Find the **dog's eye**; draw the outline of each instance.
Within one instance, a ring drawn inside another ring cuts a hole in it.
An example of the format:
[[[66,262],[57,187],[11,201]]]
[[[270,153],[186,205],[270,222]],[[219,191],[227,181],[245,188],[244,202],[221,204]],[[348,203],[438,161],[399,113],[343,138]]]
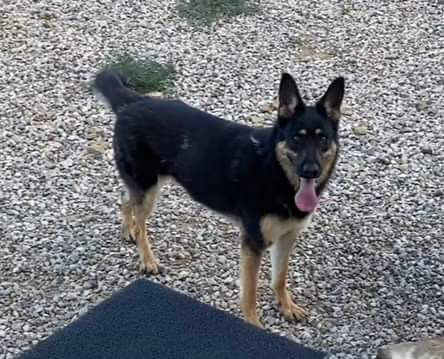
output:
[[[300,143],[302,141],[303,137],[302,135],[295,135],[293,138],[294,142],[296,143]]]

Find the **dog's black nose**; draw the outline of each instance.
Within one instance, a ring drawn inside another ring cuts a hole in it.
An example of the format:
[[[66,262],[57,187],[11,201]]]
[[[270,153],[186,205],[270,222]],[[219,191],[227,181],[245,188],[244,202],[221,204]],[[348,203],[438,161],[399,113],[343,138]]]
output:
[[[318,178],[320,175],[320,167],[318,164],[314,163],[307,163],[302,166],[301,177],[308,178]]]

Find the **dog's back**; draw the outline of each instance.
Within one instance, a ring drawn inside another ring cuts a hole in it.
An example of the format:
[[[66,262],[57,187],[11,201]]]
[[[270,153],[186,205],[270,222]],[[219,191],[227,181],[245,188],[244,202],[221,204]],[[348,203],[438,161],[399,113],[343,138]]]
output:
[[[127,88],[122,78],[117,74],[109,70],[99,74],[95,83],[96,87],[106,99],[117,116],[114,134],[114,145],[116,162],[120,174],[127,185],[137,192],[146,192],[155,184],[160,176],[171,176],[184,186],[194,199],[215,210],[236,217],[235,208],[241,181],[240,164],[241,157],[245,158],[250,147],[243,149],[250,143],[249,136],[254,129],[222,119],[189,106],[181,101],[159,99],[141,95]]]

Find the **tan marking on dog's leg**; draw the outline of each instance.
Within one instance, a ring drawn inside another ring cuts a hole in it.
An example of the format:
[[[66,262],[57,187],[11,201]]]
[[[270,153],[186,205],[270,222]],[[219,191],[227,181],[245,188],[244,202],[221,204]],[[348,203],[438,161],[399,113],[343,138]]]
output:
[[[135,228],[134,229],[135,223],[133,217],[133,203],[127,191],[121,195],[121,213],[122,217],[121,238],[130,242],[134,242],[135,240],[134,232]]]
[[[258,275],[262,256],[262,253],[255,253],[246,245],[242,243],[241,252],[240,281],[241,308],[246,321],[258,327],[263,328],[263,326],[259,320],[257,315],[256,304],[256,299]]]
[[[295,319],[300,320],[306,317],[307,314],[305,310],[294,303],[286,285],[286,280],[288,272],[288,265],[289,259],[296,237],[296,233],[291,233],[282,237],[271,246],[270,250],[272,266],[272,287],[276,295],[279,305],[279,309],[283,316],[288,320]]]
[[[156,185],[145,194],[142,202],[134,205],[135,232],[135,236],[140,258],[140,264],[139,268],[140,272],[145,272],[149,274],[159,274],[160,268],[154,255],[151,248],[151,242],[147,233],[147,230],[145,222],[147,218],[151,213],[154,207],[159,190],[159,185]]]

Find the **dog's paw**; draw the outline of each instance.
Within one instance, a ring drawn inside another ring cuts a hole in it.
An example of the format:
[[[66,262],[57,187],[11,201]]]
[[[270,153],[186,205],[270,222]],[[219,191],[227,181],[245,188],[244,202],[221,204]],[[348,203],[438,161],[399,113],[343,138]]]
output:
[[[245,318],[245,321],[252,325],[257,327],[261,329],[264,329],[264,327],[263,325],[257,317],[253,317],[255,318]]]
[[[126,230],[122,229],[121,234],[121,239],[128,242],[133,243],[135,243],[136,242],[134,238],[128,230]]]
[[[279,310],[286,320],[301,320],[305,319],[308,315],[307,311],[306,311],[301,307],[296,304],[292,301],[289,301],[287,305],[279,305]]]
[[[147,261],[143,262],[140,262],[139,267],[139,272],[143,274],[152,275],[156,275],[161,273],[164,271],[164,267],[159,264],[155,261]]]
[[[132,228],[125,224],[122,224],[121,229],[120,235],[121,239],[126,241],[129,242],[134,243],[136,242],[134,233],[133,232]]]

